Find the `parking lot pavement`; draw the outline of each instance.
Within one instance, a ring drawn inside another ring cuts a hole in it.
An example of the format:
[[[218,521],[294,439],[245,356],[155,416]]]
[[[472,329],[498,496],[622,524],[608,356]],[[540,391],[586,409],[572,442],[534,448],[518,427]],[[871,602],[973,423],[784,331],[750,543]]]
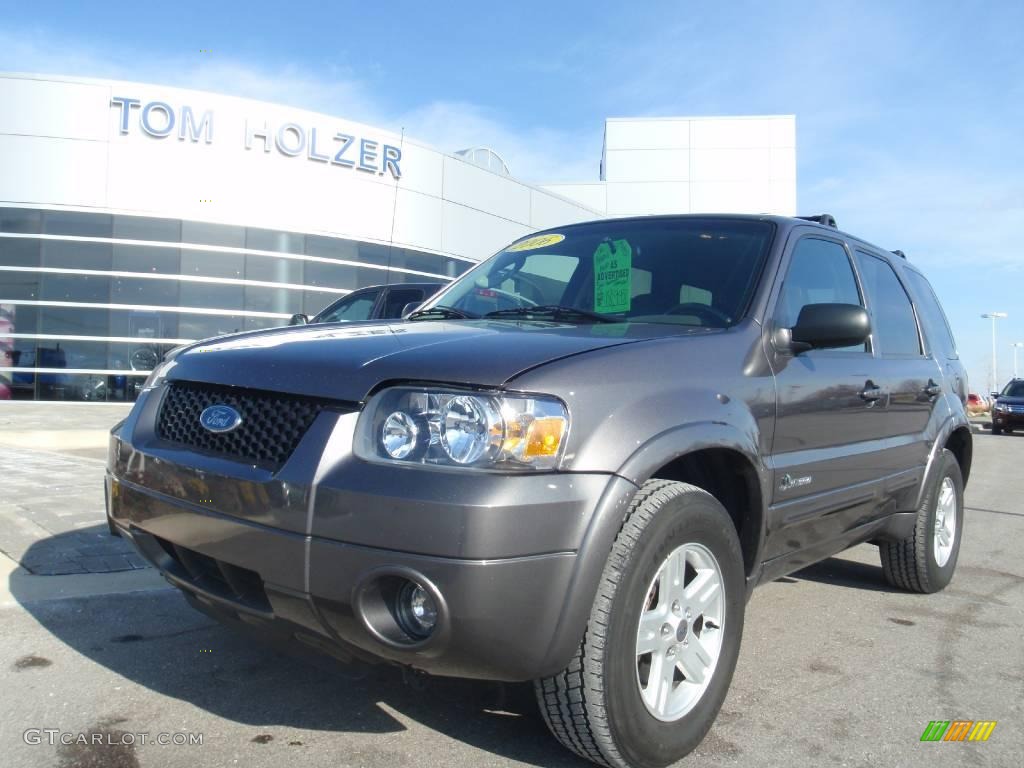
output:
[[[0,542],[0,551],[31,574],[45,575],[110,573],[148,567],[126,541],[109,536],[105,523],[103,482],[106,450],[109,429],[129,412],[126,405],[14,403],[0,405]]]
[[[401,672],[388,667],[326,666],[279,655],[196,614],[171,589],[37,602],[27,599],[0,611],[0,744],[4,764],[21,767],[255,766],[438,766],[584,766],[551,739],[534,709],[530,688],[446,680],[429,681],[425,690],[403,683]],[[758,589],[750,603],[739,667],[721,715],[700,749],[681,765],[720,766],[1016,766],[1024,753],[1024,486],[1024,436],[975,436],[975,467],[967,494],[967,526],[955,582],[939,595],[921,596],[894,591],[883,583],[875,549],[866,545]],[[103,734],[181,732],[203,734],[202,746],[26,745],[24,731],[31,728]],[[986,743],[922,743],[919,739],[930,720],[997,720]]]

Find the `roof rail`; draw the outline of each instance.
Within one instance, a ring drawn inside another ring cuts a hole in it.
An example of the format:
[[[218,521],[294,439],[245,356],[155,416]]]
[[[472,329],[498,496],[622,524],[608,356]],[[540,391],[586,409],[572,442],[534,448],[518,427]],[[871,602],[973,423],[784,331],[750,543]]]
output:
[[[796,218],[820,224],[824,226],[828,226],[833,228],[837,228],[837,224],[835,218],[829,213],[810,216],[797,216]]]
[[[907,258],[905,253],[901,250],[897,249],[890,252],[904,259],[906,259]]]

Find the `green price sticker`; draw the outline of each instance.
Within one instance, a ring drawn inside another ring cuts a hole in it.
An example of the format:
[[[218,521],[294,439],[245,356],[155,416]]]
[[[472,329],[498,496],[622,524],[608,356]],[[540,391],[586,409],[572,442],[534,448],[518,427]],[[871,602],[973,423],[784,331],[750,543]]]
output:
[[[602,242],[595,252],[593,257],[594,271],[594,311],[601,313],[617,313],[629,311],[631,304],[631,270],[632,250],[627,240],[621,239],[610,242]]]

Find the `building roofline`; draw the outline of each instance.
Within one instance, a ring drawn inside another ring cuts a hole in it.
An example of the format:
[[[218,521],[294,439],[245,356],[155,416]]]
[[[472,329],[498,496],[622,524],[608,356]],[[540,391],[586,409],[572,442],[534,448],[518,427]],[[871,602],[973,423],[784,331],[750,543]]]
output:
[[[772,119],[785,119],[789,118],[796,119],[796,114],[766,114],[762,115],[712,115],[690,116],[654,116],[632,117],[606,117],[604,122],[650,122],[697,121],[720,120],[749,120]]]
[[[149,88],[168,88],[191,93],[208,95],[215,98],[239,100],[276,109],[292,109],[328,120],[337,120],[394,136],[398,140],[470,165],[479,170],[504,179],[510,180],[527,188],[554,197],[595,214],[602,213],[587,205],[544,188],[541,182],[527,181],[511,173],[505,175],[471,162],[465,158],[418,139],[412,138],[402,130],[397,131],[392,128],[375,125],[353,118],[331,114],[293,104],[273,102],[246,96],[167,83],[158,83],[112,78],[97,78],[44,73],[0,71],[0,79],[34,80],[110,87],[116,85],[134,86]],[[491,149],[504,161],[504,157],[498,151]]]

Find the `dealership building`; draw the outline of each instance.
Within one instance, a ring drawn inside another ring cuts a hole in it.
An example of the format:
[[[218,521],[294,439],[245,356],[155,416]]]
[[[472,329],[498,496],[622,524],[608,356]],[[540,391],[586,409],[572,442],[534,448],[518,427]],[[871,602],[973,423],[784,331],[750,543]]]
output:
[[[175,345],[218,334],[283,325],[294,312],[313,313],[359,287],[410,282],[447,282],[513,240],[538,229],[601,217],[692,212],[794,213],[796,205],[795,119],[791,116],[707,118],[608,118],[601,158],[594,158],[595,178],[571,183],[527,183],[517,180],[496,149],[476,147],[446,153],[415,140],[415,124],[404,134],[332,116],[246,99],[149,84],[30,74],[0,76],[0,398],[99,400],[130,400],[159,355]]]

